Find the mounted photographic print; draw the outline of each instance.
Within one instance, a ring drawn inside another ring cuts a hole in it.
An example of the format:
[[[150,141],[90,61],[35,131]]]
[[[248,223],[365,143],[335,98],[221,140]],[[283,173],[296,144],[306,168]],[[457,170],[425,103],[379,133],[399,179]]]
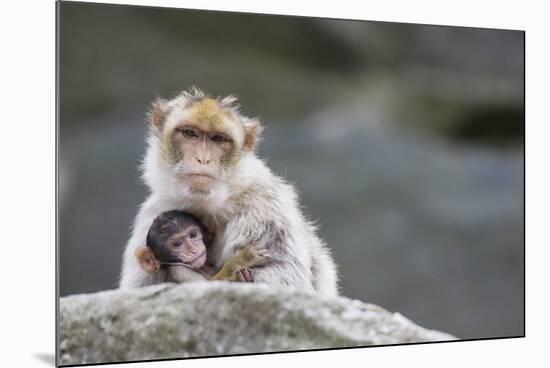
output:
[[[57,208],[57,365],[66,366],[406,344],[524,336],[524,31],[241,13],[59,1],[57,5],[57,141],[58,147]]]

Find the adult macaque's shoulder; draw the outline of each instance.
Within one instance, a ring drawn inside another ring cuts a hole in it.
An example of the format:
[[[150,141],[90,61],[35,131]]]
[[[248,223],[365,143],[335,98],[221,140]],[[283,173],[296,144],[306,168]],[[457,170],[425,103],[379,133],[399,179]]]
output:
[[[282,205],[293,205],[296,201],[296,192],[292,185],[275,175],[271,175],[269,179],[260,177],[253,181],[250,181],[246,186],[242,186],[240,191],[233,196],[232,201],[237,208],[243,208],[272,207],[274,209],[278,208]]]

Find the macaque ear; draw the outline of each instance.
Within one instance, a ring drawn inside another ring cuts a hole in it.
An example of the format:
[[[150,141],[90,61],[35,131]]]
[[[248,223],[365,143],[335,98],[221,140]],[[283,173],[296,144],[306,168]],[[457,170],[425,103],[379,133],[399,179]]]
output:
[[[148,116],[149,123],[151,124],[151,127],[158,129],[162,129],[164,122],[168,114],[168,108],[167,103],[168,101],[159,97],[158,96],[152,104],[151,110],[149,111]]]
[[[140,265],[143,270],[149,273],[154,273],[160,271],[160,262],[156,258],[150,248],[146,246],[143,246],[136,249],[134,253],[138,259]]]
[[[243,123],[245,131],[245,137],[243,146],[245,150],[252,151],[254,150],[256,146],[259,142],[261,138],[261,132],[264,130],[258,119],[254,118],[255,119],[248,119]]]

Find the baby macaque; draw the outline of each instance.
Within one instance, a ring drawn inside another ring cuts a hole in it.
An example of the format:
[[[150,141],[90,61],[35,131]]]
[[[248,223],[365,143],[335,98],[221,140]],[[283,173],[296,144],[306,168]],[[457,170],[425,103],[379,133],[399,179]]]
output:
[[[249,268],[263,265],[268,260],[269,255],[266,249],[249,246],[240,249],[225,263],[219,271],[212,276],[214,272],[210,266],[206,265],[207,255],[208,232],[204,226],[198,219],[186,212],[174,210],[163,213],[155,218],[147,234],[146,245],[138,248],[135,253],[143,270],[150,273],[155,273],[163,269],[167,270],[167,280],[179,283],[200,280],[220,280],[252,282],[253,278]]]

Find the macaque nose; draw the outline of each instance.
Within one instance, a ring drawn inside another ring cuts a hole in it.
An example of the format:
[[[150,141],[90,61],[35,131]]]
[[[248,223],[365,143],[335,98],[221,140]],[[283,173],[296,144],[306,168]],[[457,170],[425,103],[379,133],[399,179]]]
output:
[[[211,161],[211,159],[203,158],[196,157],[196,160],[200,163],[198,164],[206,165],[210,163]]]

